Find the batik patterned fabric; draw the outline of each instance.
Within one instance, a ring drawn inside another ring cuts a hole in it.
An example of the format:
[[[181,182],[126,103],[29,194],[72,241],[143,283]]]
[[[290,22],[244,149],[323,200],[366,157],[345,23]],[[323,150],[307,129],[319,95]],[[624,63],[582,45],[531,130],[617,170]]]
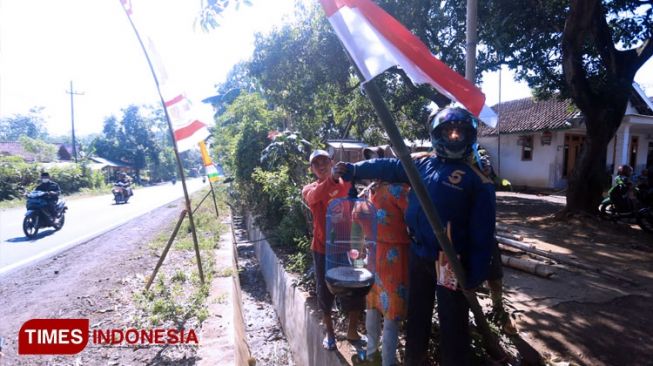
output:
[[[377,209],[377,237],[375,282],[367,298],[368,308],[374,308],[381,312],[386,320],[405,320],[407,309],[408,285],[409,238],[404,220],[404,213],[407,206],[407,199],[409,188],[406,184],[396,184],[380,183],[371,189],[370,200]]]

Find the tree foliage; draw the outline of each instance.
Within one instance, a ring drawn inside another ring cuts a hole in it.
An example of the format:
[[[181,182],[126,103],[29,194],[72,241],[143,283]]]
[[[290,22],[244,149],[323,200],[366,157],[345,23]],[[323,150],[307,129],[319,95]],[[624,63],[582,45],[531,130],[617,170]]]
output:
[[[4,118],[0,119],[0,141],[17,141],[22,136],[26,136],[33,139],[44,139],[48,136],[47,131],[45,128],[45,121],[42,115],[43,107],[34,107],[29,110],[28,114],[17,114],[11,117]]]
[[[123,162],[132,166],[137,172],[145,168],[148,160],[158,166],[161,147],[156,141],[154,127],[161,124],[161,115],[150,111],[146,108],[131,105],[122,110],[122,116],[119,121],[114,115],[109,117],[104,121],[103,136],[95,140],[93,144],[96,153],[100,156],[111,160]]]
[[[34,154],[36,162],[51,162],[55,160],[57,155],[57,150],[55,146],[42,140],[31,138],[26,135],[22,135],[19,137],[19,141],[24,149],[26,151]]]

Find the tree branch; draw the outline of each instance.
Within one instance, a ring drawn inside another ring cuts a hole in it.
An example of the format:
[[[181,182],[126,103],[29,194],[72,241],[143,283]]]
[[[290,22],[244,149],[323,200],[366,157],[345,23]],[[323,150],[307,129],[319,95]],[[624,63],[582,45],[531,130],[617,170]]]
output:
[[[593,94],[588,81],[586,72],[583,63],[583,45],[586,39],[586,35],[591,34],[592,27],[591,24],[594,20],[597,6],[600,6],[599,0],[572,0],[569,13],[566,20],[562,38],[562,58],[563,70],[566,82],[570,89],[570,94],[579,108],[584,112],[591,113]]]

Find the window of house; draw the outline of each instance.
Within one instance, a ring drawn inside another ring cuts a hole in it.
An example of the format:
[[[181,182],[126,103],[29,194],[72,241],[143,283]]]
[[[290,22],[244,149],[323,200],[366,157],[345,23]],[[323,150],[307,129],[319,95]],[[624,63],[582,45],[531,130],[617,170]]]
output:
[[[520,136],[522,151],[521,160],[524,161],[528,161],[532,160],[533,150],[533,136]]]

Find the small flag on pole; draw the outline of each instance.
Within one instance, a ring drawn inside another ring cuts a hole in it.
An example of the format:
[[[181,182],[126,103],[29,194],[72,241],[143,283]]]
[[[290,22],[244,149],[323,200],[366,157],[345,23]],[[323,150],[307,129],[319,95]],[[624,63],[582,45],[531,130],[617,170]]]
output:
[[[217,166],[213,164],[210,165],[206,166],[205,165],[206,174],[211,182],[215,182],[219,180],[220,180],[220,178],[224,177],[221,166]]]
[[[320,0],[331,25],[367,81],[372,79],[394,65],[401,67],[415,84],[429,84],[441,93],[454,101],[459,103],[489,126],[496,127],[497,115],[485,103],[485,95],[474,85],[434,56],[422,42],[399,22],[370,0]]]

